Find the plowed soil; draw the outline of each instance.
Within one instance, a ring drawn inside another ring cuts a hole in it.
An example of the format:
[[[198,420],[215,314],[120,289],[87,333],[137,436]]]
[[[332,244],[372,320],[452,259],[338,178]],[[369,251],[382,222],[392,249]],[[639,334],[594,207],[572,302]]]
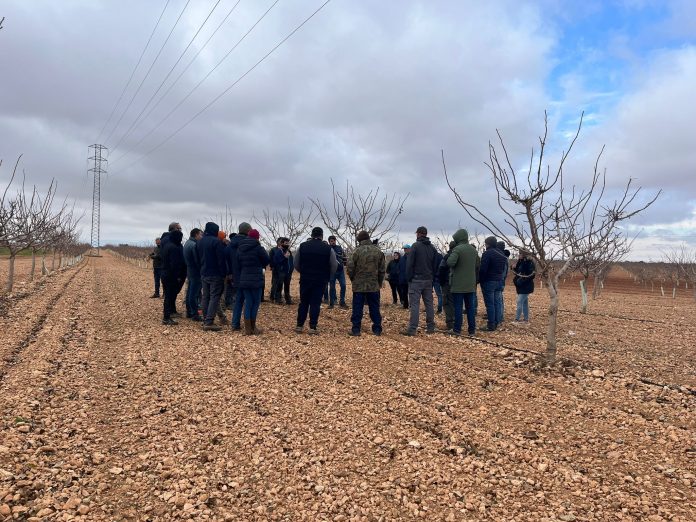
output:
[[[601,298],[590,303],[590,314],[579,314],[579,293],[569,281],[562,298],[559,333],[559,366],[545,369],[534,353],[545,349],[545,291],[540,289],[531,297],[532,323],[526,327],[510,325],[515,306],[512,288],[507,289],[506,325],[500,331],[457,340],[441,334],[403,337],[398,332],[406,323],[406,311],[388,304],[390,298],[383,292],[384,336],[372,337],[366,317],[361,338],[348,338],[349,310],[322,310],[319,336],[292,333],[297,308],[263,303],[258,321],[265,334],[250,338],[230,331],[206,332],[183,318],[177,327],[161,326],[161,300],[151,299],[151,273],[108,255],[50,275],[40,290],[11,302],[0,319],[0,520],[520,520],[666,520],[696,520],[696,307],[692,298],[661,299],[657,295],[612,291],[609,280]]]

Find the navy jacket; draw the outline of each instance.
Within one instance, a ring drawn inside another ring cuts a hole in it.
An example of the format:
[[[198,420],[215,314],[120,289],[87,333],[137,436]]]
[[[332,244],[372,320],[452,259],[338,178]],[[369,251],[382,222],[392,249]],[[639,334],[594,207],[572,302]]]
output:
[[[390,282],[394,284],[398,284],[399,276],[399,263],[401,258],[397,259],[392,259],[388,264],[386,268],[386,272],[387,278]]]
[[[482,254],[479,275],[479,282],[482,284],[489,281],[503,281],[508,267],[508,259],[503,252],[494,246],[486,248],[488,249]]]
[[[335,254],[338,266],[337,265],[336,274],[344,270],[344,263],[345,261],[344,256],[344,252],[341,246],[337,244],[332,246],[331,247]]]
[[[407,273],[407,260],[410,254],[405,254],[399,259],[398,272],[398,285],[404,285],[408,284]]]
[[[225,277],[227,273],[224,251],[225,245],[218,237],[219,226],[212,222],[208,222],[205,226],[204,236],[198,242],[196,246],[198,251],[201,267],[201,277]]]
[[[230,243],[225,247],[226,272],[228,276],[230,276],[233,288],[237,288],[237,281],[239,281],[240,275],[240,269],[237,257],[237,253],[240,243],[249,237],[245,234],[240,233],[230,239]]]
[[[236,287],[242,289],[259,289],[263,287],[264,283],[264,275],[262,271],[269,263],[269,255],[256,239],[246,237],[239,242],[236,253],[239,270],[239,276],[236,280]]]
[[[295,258],[295,266],[300,273],[300,284],[307,283],[314,283],[326,285],[329,281],[331,276],[335,273],[337,266],[335,253],[331,247],[320,239],[310,239],[299,246]]]
[[[182,280],[186,278],[186,265],[183,254],[182,240],[183,234],[179,231],[173,231],[169,236],[167,243],[163,249],[161,254],[162,262],[162,277]]]

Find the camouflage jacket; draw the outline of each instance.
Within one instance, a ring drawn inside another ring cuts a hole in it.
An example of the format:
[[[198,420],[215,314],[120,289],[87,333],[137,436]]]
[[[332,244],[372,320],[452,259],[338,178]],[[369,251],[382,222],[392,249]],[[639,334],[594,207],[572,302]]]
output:
[[[354,292],[363,292],[368,293],[375,292],[379,292],[385,276],[386,264],[384,255],[378,246],[374,245],[370,240],[363,240],[354,251],[348,262],[347,268],[347,272],[352,284],[352,288]]]

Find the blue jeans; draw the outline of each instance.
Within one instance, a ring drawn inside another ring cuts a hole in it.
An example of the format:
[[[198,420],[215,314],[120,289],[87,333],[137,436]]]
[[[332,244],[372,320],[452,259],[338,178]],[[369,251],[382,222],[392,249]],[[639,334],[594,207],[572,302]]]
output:
[[[517,294],[517,304],[515,320],[519,321],[522,316],[524,321],[528,321],[529,317],[529,313],[528,300],[529,294]]]
[[[236,289],[236,297],[234,301],[234,307],[232,315],[231,326],[234,329],[239,329],[240,325],[243,308],[245,300],[245,295],[242,289]]]
[[[453,302],[454,312],[453,332],[460,334],[462,329],[464,308],[466,309],[467,319],[468,333],[472,335],[475,333],[476,326],[475,319],[475,314],[476,310],[474,304],[475,292],[468,293],[453,293],[451,294]]]
[[[262,288],[245,288],[241,289],[244,296],[244,316],[245,320],[256,319],[260,305],[262,293]]]
[[[205,324],[213,324],[219,305],[223,290],[224,282],[224,277],[202,277],[203,296],[201,305],[205,315]]]
[[[335,273],[331,278],[329,284],[329,288],[330,304],[335,304],[337,300],[336,288],[335,287],[336,281],[340,282],[339,283],[340,291],[340,304],[345,306],[346,287],[346,283],[345,272],[346,271],[342,270]]]
[[[433,283],[433,288],[437,297],[437,309],[438,313],[442,312],[443,306],[443,294],[442,289],[440,283],[438,279],[435,279]]]
[[[317,328],[320,311],[323,291],[326,287],[325,283],[307,282],[300,281],[300,299],[298,307],[297,326],[304,326],[308,313],[309,315],[309,328]]]
[[[359,333],[361,329],[361,325],[363,314],[364,305],[368,304],[369,313],[372,323],[372,332],[379,335],[382,331],[382,317],[380,311],[380,292],[353,292],[352,311],[351,320],[353,333]]]
[[[160,292],[160,283],[162,278],[161,275],[161,268],[153,268],[154,283],[155,285],[154,290],[154,294],[159,296]]]
[[[201,296],[202,284],[201,278],[199,276],[198,278],[189,276],[186,294],[185,298],[187,317],[193,317],[198,315]]]
[[[487,326],[489,330],[493,330],[497,327],[496,298],[496,292],[502,283],[499,281],[485,281],[487,282],[480,283],[487,315]]]
[[[496,324],[501,324],[504,319],[504,299],[503,294],[505,286],[504,282],[502,280],[499,287],[496,291],[495,296],[496,301],[495,305],[496,313]]]

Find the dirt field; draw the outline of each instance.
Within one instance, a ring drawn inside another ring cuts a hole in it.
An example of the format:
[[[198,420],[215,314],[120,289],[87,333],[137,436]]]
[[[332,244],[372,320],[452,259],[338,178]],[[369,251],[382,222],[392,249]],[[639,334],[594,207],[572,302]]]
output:
[[[506,289],[506,324],[501,331],[457,340],[441,334],[408,338],[398,335],[406,320],[406,310],[384,306],[384,336],[377,338],[365,332],[361,338],[348,338],[349,310],[322,310],[319,337],[293,334],[296,307],[262,304],[258,323],[267,333],[251,339],[228,331],[207,333],[184,319],[178,327],[161,326],[161,301],[151,299],[151,273],[108,255],[48,277],[40,290],[13,302],[0,324],[0,519],[31,520],[462,520],[547,521],[696,520],[696,301],[685,296],[674,300],[634,292],[628,277],[610,280],[600,300],[590,302],[590,314],[580,315],[577,283],[569,281],[561,303],[559,354],[577,363],[551,370],[540,368],[530,351],[543,351],[546,320],[544,291],[540,289],[531,298],[532,323],[527,328],[509,325],[514,309],[513,288]]]

